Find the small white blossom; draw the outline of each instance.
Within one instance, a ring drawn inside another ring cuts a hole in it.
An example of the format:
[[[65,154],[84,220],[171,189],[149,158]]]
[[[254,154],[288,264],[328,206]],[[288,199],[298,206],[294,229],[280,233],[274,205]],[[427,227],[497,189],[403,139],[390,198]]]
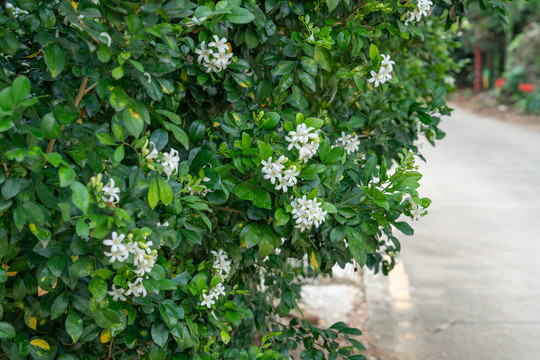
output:
[[[110,202],[114,204],[119,203],[120,199],[119,195],[120,191],[119,187],[117,187],[116,188],[114,179],[111,178],[109,181],[101,190],[104,196],[102,197],[106,200],[104,201]]]
[[[229,45],[227,44],[228,40],[225,38],[220,39],[217,35],[213,35],[214,41],[215,42],[211,42],[207,45],[210,47],[214,47],[217,48],[218,52],[223,53],[227,53],[229,49]]]
[[[158,227],[164,227],[169,226],[169,225],[168,221],[166,221],[163,223],[159,222],[155,225]]]
[[[163,170],[167,176],[169,180],[170,176],[178,171],[178,167],[180,159],[179,157],[179,153],[176,149],[171,148],[170,152],[164,152],[163,155],[162,159],[160,161],[163,166]]]
[[[125,251],[121,251],[118,249],[110,252],[106,252],[105,250],[104,254],[109,258],[110,263],[112,263],[115,261],[124,262],[127,258],[128,256],[126,252]]]
[[[336,144],[339,146],[343,146],[347,155],[350,155],[356,152],[358,152],[360,143],[360,141],[357,134],[354,135],[346,134],[343,131],[341,134],[342,136],[336,140]]]
[[[220,283],[218,284],[217,284],[211,292],[213,294],[214,298],[218,299],[220,295],[226,296],[224,284]]]
[[[429,10],[430,12],[431,7],[433,4],[433,2],[429,0],[418,0],[417,7],[417,8],[410,12],[410,17],[406,20],[405,25],[409,25],[407,24],[412,21],[414,22],[418,22],[421,20],[422,16],[423,15],[427,17]]]
[[[200,49],[195,49],[195,53],[199,55],[197,60],[200,65],[204,59],[206,63],[210,62],[210,57],[213,53],[213,51],[212,50],[207,48],[206,46],[206,42],[204,40],[200,45]]]
[[[116,286],[114,283],[112,286],[112,290],[107,292],[109,294],[107,295],[113,296],[113,301],[118,301],[118,299],[123,300],[121,301],[126,301],[127,299],[124,295],[125,290],[121,288],[116,288]]]
[[[201,302],[201,306],[207,306],[207,308],[211,308],[212,305],[216,303],[215,302],[213,299],[213,294],[205,295],[207,294],[202,294],[204,300]]]
[[[385,67],[386,68],[390,70],[388,71],[392,71],[393,67],[394,64],[395,66],[395,62],[394,61],[390,59],[390,55],[381,54],[381,55],[383,59],[381,62],[381,66]]]
[[[201,25],[207,17],[203,17],[200,19],[199,19],[194,16],[184,24],[188,27],[193,27],[197,25]]]
[[[117,251],[117,250],[122,253],[123,253],[127,250],[126,249],[125,245],[121,243],[124,240],[125,236],[123,233],[118,236],[117,232],[113,232],[112,235],[112,239],[108,239],[103,241],[103,244],[111,247],[110,251]]]
[[[217,52],[219,53],[214,53],[213,55],[218,66],[222,67],[220,68],[225,68],[229,65],[231,61],[230,59],[232,58],[233,54],[231,53],[225,53]]]
[[[389,80],[388,75],[390,75],[386,72],[386,68],[382,67],[381,66],[378,73],[372,70],[370,73],[372,77],[372,78],[366,80],[370,83],[374,83],[374,86],[377,87],[382,84]]]

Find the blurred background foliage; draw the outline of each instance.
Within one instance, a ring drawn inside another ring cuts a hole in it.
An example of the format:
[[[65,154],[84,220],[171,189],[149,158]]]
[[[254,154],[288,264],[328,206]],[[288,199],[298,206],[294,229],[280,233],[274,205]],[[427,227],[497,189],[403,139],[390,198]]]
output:
[[[481,78],[479,86],[483,90],[493,90],[499,101],[505,104],[515,104],[518,110],[534,113],[540,113],[540,93],[539,89],[540,73],[540,2],[535,0],[516,0],[508,3],[506,16],[501,16],[482,6],[481,1],[466,8],[467,16],[462,22],[453,24],[458,30],[456,40],[462,45],[454,50],[454,59],[463,65],[457,77],[457,86],[462,87],[473,87],[475,83],[475,52],[478,51],[481,56]]]

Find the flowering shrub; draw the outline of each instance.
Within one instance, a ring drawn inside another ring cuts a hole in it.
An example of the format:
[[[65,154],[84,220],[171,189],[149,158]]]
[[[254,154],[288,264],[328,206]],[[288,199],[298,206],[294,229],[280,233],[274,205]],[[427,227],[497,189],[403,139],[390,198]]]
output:
[[[447,71],[455,65],[447,54],[453,43],[445,43],[440,23],[429,19],[431,2],[368,1],[221,1],[121,2],[113,0],[71,1],[8,0],[0,17],[0,163],[0,346],[5,359],[269,359],[288,358],[291,350],[302,344],[302,359],[340,358],[361,359],[362,345],[352,336],[361,333],[340,323],[323,330],[289,314],[299,299],[301,281],[352,262],[388,273],[400,248],[395,229],[409,236],[414,231],[404,218],[420,219],[431,202],[417,193],[421,176],[415,164],[416,141],[422,133],[432,142],[444,135],[437,127],[441,116],[450,113],[445,103]]]

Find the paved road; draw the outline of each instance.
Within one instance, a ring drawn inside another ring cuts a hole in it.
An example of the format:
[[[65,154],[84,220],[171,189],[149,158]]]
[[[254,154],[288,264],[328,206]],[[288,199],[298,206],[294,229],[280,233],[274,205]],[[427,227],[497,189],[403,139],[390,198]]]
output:
[[[464,110],[456,110],[451,118],[445,120],[442,127],[448,134],[434,149],[428,144],[422,149],[428,163],[422,164],[421,194],[434,200],[428,215],[415,224],[415,236],[402,237],[402,264],[387,278],[366,276],[369,315],[371,331],[378,339],[379,347],[397,352],[406,360],[436,360],[440,359],[479,360],[540,360],[540,132],[478,116]]]

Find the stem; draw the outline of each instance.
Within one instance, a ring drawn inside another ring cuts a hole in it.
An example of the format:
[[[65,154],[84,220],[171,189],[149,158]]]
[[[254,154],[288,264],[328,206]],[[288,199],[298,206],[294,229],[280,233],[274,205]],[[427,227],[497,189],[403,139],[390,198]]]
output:
[[[82,80],[78,93],[73,103],[74,106],[78,106],[78,105],[82,99],[85,93],[85,89],[88,81],[88,77],[84,77]],[[46,154],[52,152],[56,139],[51,139],[48,145],[46,150]],[[62,125],[61,129],[64,130],[65,126],[66,125]]]
[[[115,352],[106,358],[106,360],[110,359],[114,359],[115,357],[116,356],[125,352],[132,349],[126,347],[122,349]],[[146,342],[138,345],[144,345],[148,345],[152,343],[152,340],[150,340]]]
[[[245,212],[234,209],[226,207],[223,207],[222,206],[218,207],[219,210],[223,210],[237,213],[243,213]]]

